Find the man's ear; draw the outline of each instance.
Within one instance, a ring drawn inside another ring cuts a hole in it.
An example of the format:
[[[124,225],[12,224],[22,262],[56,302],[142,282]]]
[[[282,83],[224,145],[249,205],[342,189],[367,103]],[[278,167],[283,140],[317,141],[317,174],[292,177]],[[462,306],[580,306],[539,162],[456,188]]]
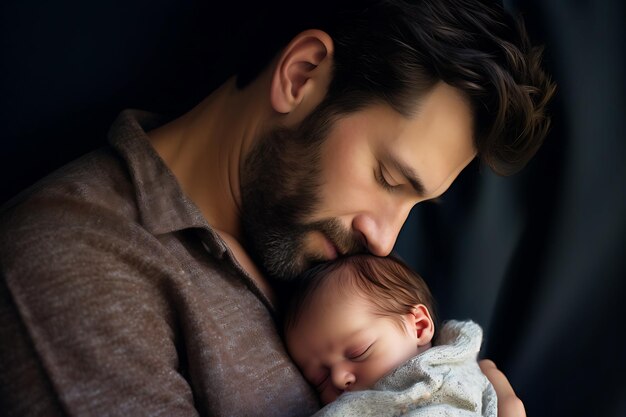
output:
[[[427,307],[422,304],[414,306],[409,314],[410,326],[411,330],[415,332],[417,339],[418,346],[423,346],[429,344],[432,340],[435,332],[433,320]]]
[[[292,112],[303,100],[308,94],[312,94],[313,89],[326,88],[330,77],[331,67],[331,59],[333,51],[333,43],[331,37],[326,33],[320,30],[307,30],[299,34],[284,48],[279,57],[272,76],[270,96],[271,104],[275,111],[282,113]]]

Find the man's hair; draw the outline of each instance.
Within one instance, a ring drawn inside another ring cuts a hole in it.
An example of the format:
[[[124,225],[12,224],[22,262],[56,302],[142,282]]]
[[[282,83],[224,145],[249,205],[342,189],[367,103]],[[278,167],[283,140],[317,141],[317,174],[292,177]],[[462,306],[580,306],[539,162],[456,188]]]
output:
[[[338,1],[341,6],[323,5],[299,14],[303,18],[284,19],[276,26],[281,30],[272,30],[266,27],[258,28],[258,32],[275,34],[273,40],[261,40],[271,47],[265,50],[257,44],[238,74],[238,86],[243,87],[252,80],[275,53],[301,30],[315,28],[326,31],[334,40],[333,75],[328,92],[320,108],[336,114],[351,113],[375,102],[384,102],[405,116],[410,116],[422,96],[442,81],[463,91],[469,100],[474,118],[474,143],[480,158],[498,174],[509,175],[521,169],[536,152],[543,142],[549,127],[546,106],[556,88],[541,67],[541,48],[531,46],[521,18],[515,19],[497,1],[477,0],[427,0],[405,1],[396,0],[362,1],[349,5]]]
[[[438,326],[434,300],[428,287],[422,278],[402,261],[392,256],[382,257],[366,254],[359,254],[343,257],[333,261],[317,265],[304,273],[297,281],[295,289],[290,296],[285,309],[284,324],[285,333],[298,325],[302,311],[307,308],[317,295],[318,291],[330,283],[336,284],[333,289],[350,294],[356,294],[372,304],[374,314],[390,318],[405,331],[401,316],[411,312],[413,307],[420,304],[425,305],[429,311],[436,331]]]

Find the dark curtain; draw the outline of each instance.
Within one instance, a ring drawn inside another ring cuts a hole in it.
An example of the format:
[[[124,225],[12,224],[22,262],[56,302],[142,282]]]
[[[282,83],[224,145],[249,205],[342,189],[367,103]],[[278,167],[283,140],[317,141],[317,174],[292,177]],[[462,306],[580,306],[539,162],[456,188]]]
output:
[[[622,304],[626,302],[626,214],[625,121],[626,115],[624,6],[621,0],[588,1],[580,0],[505,1],[505,5],[524,14],[533,41],[546,44],[545,61],[560,89],[551,107],[554,126],[542,149],[522,173],[502,179],[475,162],[466,169],[440,203],[425,203],[414,209],[399,238],[396,251],[422,274],[434,291],[442,318],[473,319],[486,329],[482,356],[492,358],[509,377],[531,416],[626,416],[626,362],[623,358]],[[0,7],[0,118],[2,135],[0,203],[55,168],[104,143],[107,128],[121,109],[131,107],[175,115],[191,107],[231,74],[241,46],[263,5],[247,7],[229,2],[152,0],[96,2],[72,1],[1,2]]]
[[[416,206],[397,244],[398,252],[423,274],[433,290],[443,318],[471,318],[483,325],[486,339],[481,354],[492,359],[504,370],[524,402],[529,416],[626,416],[626,367],[622,321],[626,299],[626,118],[624,2],[618,1],[535,1],[519,1],[506,6],[524,13],[532,39],[546,44],[545,61],[560,89],[552,106],[553,126],[546,143],[526,169],[513,177],[500,178],[477,164],[468,167],[440,204]]]

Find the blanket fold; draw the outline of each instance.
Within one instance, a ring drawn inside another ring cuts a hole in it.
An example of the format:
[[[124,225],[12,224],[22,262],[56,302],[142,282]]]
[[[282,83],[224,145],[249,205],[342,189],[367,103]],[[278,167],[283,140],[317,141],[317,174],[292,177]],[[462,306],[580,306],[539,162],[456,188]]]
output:
[[[472,321],[447,321],[440,331],[437,345],[414,357],[381,379],[369,390],[343,393],[335,402],[329,404],[316,413],[314,417],[352,417],[384,416],[395,417],[476,416],[497,417],[497,399],[493,388],[478,366],[477,357],[482,341],[482,328]]]

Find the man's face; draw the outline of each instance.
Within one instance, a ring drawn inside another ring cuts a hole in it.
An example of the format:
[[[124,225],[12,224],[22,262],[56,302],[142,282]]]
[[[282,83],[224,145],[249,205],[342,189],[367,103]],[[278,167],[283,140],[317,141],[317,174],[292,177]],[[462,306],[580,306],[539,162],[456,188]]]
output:
[[[260,140],[247,159],[242,176],[242,196],[244,231],[252,254],[272,278],[290,279],[318,261],[331,260],[338,256],[366,250],[381,257],[391,253],[401,227],[415,204],[441,195],[476,154],[472,139],[472,118],[469,105],[457,90],[441,82],[432,91],[421,99],[413,116],[407,119],[384,104],[371,106],[328,123],[328,118],[313,114],[306,123],[293,130],[274,130]]]
[[[307,380],[316,388],[324,405],[333,401],[344,391],[357,391],[371,388],[378,380],[400,365],[419,353],[417,334],[411,327],[411,313],[396,318],[386,317],[375,313],[374,306],[353,288],[338,288],[336,282],[346,277],[337,277],[319,287],[310,301],[302,311],[295,326],[287,331],[286,340],[289,352]]]

